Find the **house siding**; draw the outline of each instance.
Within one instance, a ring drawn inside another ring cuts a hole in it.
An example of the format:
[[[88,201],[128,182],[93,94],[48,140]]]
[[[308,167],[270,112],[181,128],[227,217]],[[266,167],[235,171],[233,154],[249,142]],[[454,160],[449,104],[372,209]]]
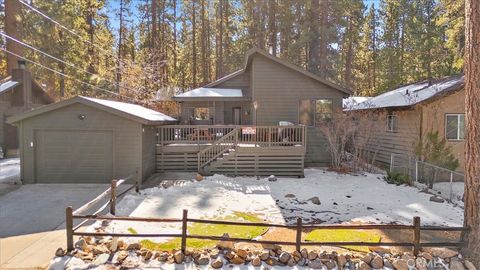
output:
[[[298,118],[299,104],[300,100],[311,99],[331,99],[334,110],[341,110],[342,103],[342,99],[345,94],[333,88],[290,69],[263,56],[259,55],[252,58],[253,96],[253,101],[257,101],[258,105],[256,120],[258,125],[278,125],[278,121],[287,121],[298,124]],[[307,150],[305,160],[306,166],[317,165],[328,165],[331,160],[331,156],[326,145],[325,139],[318,128],[313,127],[309,127],[307,134]]]
[[[97,131],[99,130],[112,132],[113,136],[113,177],[118,178],[126,177],[142,167],[142,158],[141,154],[142,144],[142,125],[136,122],[81,104],[73,104],[68,106],[26,119],[21,121],[20,126],[22,134],[20,144],[23,146],[21,150],[22,164],[22,179],[24,183],[35,183],[35,131],[40,130],[52,130],[73,131],[77,130],[88,131]],[[85,115],[86,119],[81,121],[78,117],[81,114]],[[143,171],[141,169],[140,174],[140,178],[142,178]],[[64,182],[69,182],[67,178]],[[107,183],[111,179],[106,179]]]
[[[155,127],[151,126],[143,125],[142,130],[142,177],[145,179],[155,173],[156,167],[156,135],[157,131]]]
[[[251,74],[250,70],[246,70],[246,71],[236,76],[217,85],[212,88],[225,88],[242,89],[244,97],[251,97],[250,78],[251,78],[250,74]]]

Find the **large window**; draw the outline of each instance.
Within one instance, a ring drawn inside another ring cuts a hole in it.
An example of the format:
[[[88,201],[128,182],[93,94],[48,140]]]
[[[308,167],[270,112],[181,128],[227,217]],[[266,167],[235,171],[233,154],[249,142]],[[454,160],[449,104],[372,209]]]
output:
[[[194,108],[193,115],[194,119],[197,120],[208,120],[210,119],[209,108],[206,108],[200,107],[198,108]]]
[[[387,115],[387,131],[390,132],[396,132],[397,130],[397,116],[395,115]]]
[[[332,116],[333,111],[332,100],[328,99],[318,99],[316,100],[300,100],[299,107],[299,123],[305,125],[310,126],[317,125],[323,121],[330,120]]]
[[[464,140],[465,136],[465,115],[463,114],[448,114],[446,115],[445,124],[445,135],[447,140]]]

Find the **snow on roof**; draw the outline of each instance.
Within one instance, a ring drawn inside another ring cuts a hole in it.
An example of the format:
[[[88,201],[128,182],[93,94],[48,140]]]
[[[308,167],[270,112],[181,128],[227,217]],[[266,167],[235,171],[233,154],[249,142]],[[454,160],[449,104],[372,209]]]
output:
[[[208,97],[219,97],[223,98],[227,97],[236,98],[242,98],[243,94],[241,89],[233,89],[215,88],[211,88],[201,87],[203,88],[199,88],[176,95],[175,96],[175,97],[182,98],[187,98]]]
[[[176,121],[176,119],[164,114],[151,109],[146,108],[142,106],[134,104],[122,102],[108,100],[93,98],[89,97],[79,96],[80,98],[85,99],[98,104],[109,107],[116,110],[138,117],[142,118],[149,121]]]
[[[464,85],[464,75],[456,75],[435,81],[430,85],[427,81],[406,85],[371,98],[358,104],[347,110],[353,110],[370,109],[394,107],[399,107],[412,106],[441,94],[447,93],[458,89]]]
[[[16,81],[10,80],[8,80],[0,84],[0,93],[4,93],[3,92],[8,90],[18,85],[19,84],[21,83]]]
[[[349,96],[351,97],[345,98],[343,100],[343,108],[351,108],[351,107],[363,102],[366,101],[372,97],[353,96]]]

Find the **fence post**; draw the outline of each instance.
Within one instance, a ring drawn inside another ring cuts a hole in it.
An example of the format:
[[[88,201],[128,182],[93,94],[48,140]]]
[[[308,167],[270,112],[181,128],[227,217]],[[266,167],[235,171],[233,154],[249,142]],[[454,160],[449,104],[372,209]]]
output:
[[[113,179],[111,183],[111,190],[110,195],[111,193],[110,204],[110,214],[115,215],[115,211],[116,197],[116,192],[117,180]]]
[[[418,159],[415,159],[415,181],[418,185]]]
[[[413,219],[414,233],[414,238],[413,240],[414,248],[413,252],[416,257],[419,253],[420,249],[420,218],[419,216],[415,216]]]
[[[395,154],[391,153],[390,162],[390,172],[392,172],[393,171],[394,155]]]
[[[187,220],[188,210],[184,209],[183,211],[182,224],[182,232],[181,245],[181,249],[184,254],[186,250],[187,230]]]
[[[454,172],[450,171],[450,197],[449,195],[450,201],[453,201],[453,173]]]
[[[73,249],[73,210],[72,206],[70,206],[66,208],[66,227],[67,247],[67,251],[72,251]]]
[[[302,224],[302,220],[301,218],[297,218],[296,235],[296,250],[300,252],[301,248],[301,242]]]
[[[140,181],[139,173],[139,169],[140,168],[136,167],[135,176],[135,189],[136,193],[139,193],[141,180]]]

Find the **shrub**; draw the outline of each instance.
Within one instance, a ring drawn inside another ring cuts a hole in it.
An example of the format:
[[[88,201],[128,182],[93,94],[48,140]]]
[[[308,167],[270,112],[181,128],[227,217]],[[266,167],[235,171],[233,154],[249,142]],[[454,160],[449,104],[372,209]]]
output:
[[[387,174],[384,178],[385,181],[390,184],[402,185],[403,184],[410,185],[411,183],[409,175],[404,174],[399,172],[393,171],[388,171]]]

